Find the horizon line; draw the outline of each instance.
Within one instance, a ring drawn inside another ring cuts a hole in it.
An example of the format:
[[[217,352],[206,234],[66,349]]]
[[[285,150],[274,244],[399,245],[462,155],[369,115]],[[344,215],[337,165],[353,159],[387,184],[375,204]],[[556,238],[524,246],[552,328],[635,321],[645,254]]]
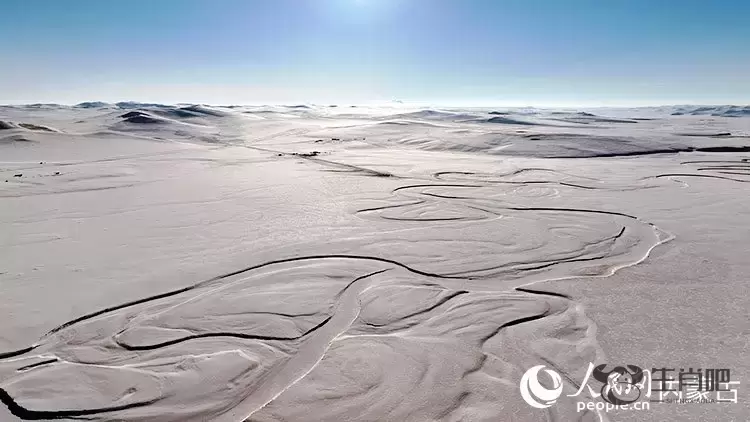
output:
[[[121,104],[129,104],[147,106],[201,105],[219,107],[252,107],[275,106],[285,107],[294,106],[305,106],[334,108],[339,107],[380,107],[389,106],[393,107],[456,108],[505,108],[516,109],[533,108],[537,109],[554,108],[654,108],[689,106],[714,107],[750,107],[750,102],[745,104],[737,103],[663,103],[641,104],[611,104],[607,105],[599,104],[527,104],[523,105],[503,103],[482,103],[472,104],[468,103],[454,104],[443,102],[428,102],[418,101],[412,102],[399,100],[389,101],[355,102],[345,102],[341,103],[331,102],[297,102],[239,103],[229,103],[187,102],[165,102],[125,100],[111,102],[94,100],[74,103],[63,102],[59,103],[49,102],[18,102],[0,103],[0,106],[60,106],[75,107],[80,105],[101,103],[103,107]]]

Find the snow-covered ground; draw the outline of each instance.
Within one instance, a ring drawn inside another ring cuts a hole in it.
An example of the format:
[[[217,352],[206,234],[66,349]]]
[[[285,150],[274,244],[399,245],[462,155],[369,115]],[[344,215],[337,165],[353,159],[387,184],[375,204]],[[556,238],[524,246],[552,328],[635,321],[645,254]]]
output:
[[[750,120],[747,107],[678,107],[576,110],[502,109],[422,109],[403,106],[218,106],[86,103],[75,107],[52,105],[0,106],[0,402],[0,420],[87,418],[123,421],[341,421],[750,420],[745,390],[749,381],[750,269]],[[519,394],[519,379],[528,368],[542,364],[563,374],[565,394],[574,394],[590,363],[630,364],[645,368],[728,368],[739,385],[739,404],[652,404],[649,411],[577,412],[576,402],[592,396],[562,397],[548,409],[531,408]]]

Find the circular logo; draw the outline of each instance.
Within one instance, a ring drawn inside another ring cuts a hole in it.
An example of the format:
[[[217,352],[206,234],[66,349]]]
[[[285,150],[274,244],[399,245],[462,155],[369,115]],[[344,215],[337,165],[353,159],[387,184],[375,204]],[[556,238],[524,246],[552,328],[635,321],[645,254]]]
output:
[[[557,372],[547,369],[544,371],[551,377],[553,389],[548,389],[540,384],[539,379],[539,372],[546,366],[542,365],[538,365],[531,368],[525,372],[520,381],[520,390],[522,397],[530,406],[541,409],[547,408],[554,404],[562,393],[562,381],[561,377]]]
[[[609,403],[616,405],[624,405],[632,403],[636,401],[640,398],[642,384],[640,384],[644,378],[644,371],[639,367],[634,365],[618,366],[611,370],[605,371],[607,365],[603,364],[594,368],[592,374],[595,379],[603,384],[601,392],[602,398]]]

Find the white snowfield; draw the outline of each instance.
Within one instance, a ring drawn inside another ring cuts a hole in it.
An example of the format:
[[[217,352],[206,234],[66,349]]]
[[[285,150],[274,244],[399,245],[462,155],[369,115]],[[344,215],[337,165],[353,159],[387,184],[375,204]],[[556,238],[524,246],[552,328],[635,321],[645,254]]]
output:
[[[750,387],[750,288],[750,120],[747,107],[677,107],[585,110],[491,109],[411,109],[404,107],[296,106],[268,107],[85,103],[78,106],[0,106],[0,420],[213,421],[445,421],[750,420],[746,389]],[[588,391],[574,397],[590,363],[660,368],[728,368],[739,383],[738,404],[651,404],[650,410],[578,411],[575,402],[593,399]],[[563,375],[564,395],[547,409],[532,408],[520,396],[519,381],[526,370],[540,364]]]

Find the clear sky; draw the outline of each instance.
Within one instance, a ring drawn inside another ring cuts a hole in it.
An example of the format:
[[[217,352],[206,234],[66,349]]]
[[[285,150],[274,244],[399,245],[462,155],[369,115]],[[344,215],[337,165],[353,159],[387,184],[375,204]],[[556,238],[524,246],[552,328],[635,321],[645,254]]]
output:
[[[750,0],[141,0],[0,0],[0,103],[107,101],[184,102],[220,104],[363,103],[397,100],[444,105],[550,105],[750,104]]]

